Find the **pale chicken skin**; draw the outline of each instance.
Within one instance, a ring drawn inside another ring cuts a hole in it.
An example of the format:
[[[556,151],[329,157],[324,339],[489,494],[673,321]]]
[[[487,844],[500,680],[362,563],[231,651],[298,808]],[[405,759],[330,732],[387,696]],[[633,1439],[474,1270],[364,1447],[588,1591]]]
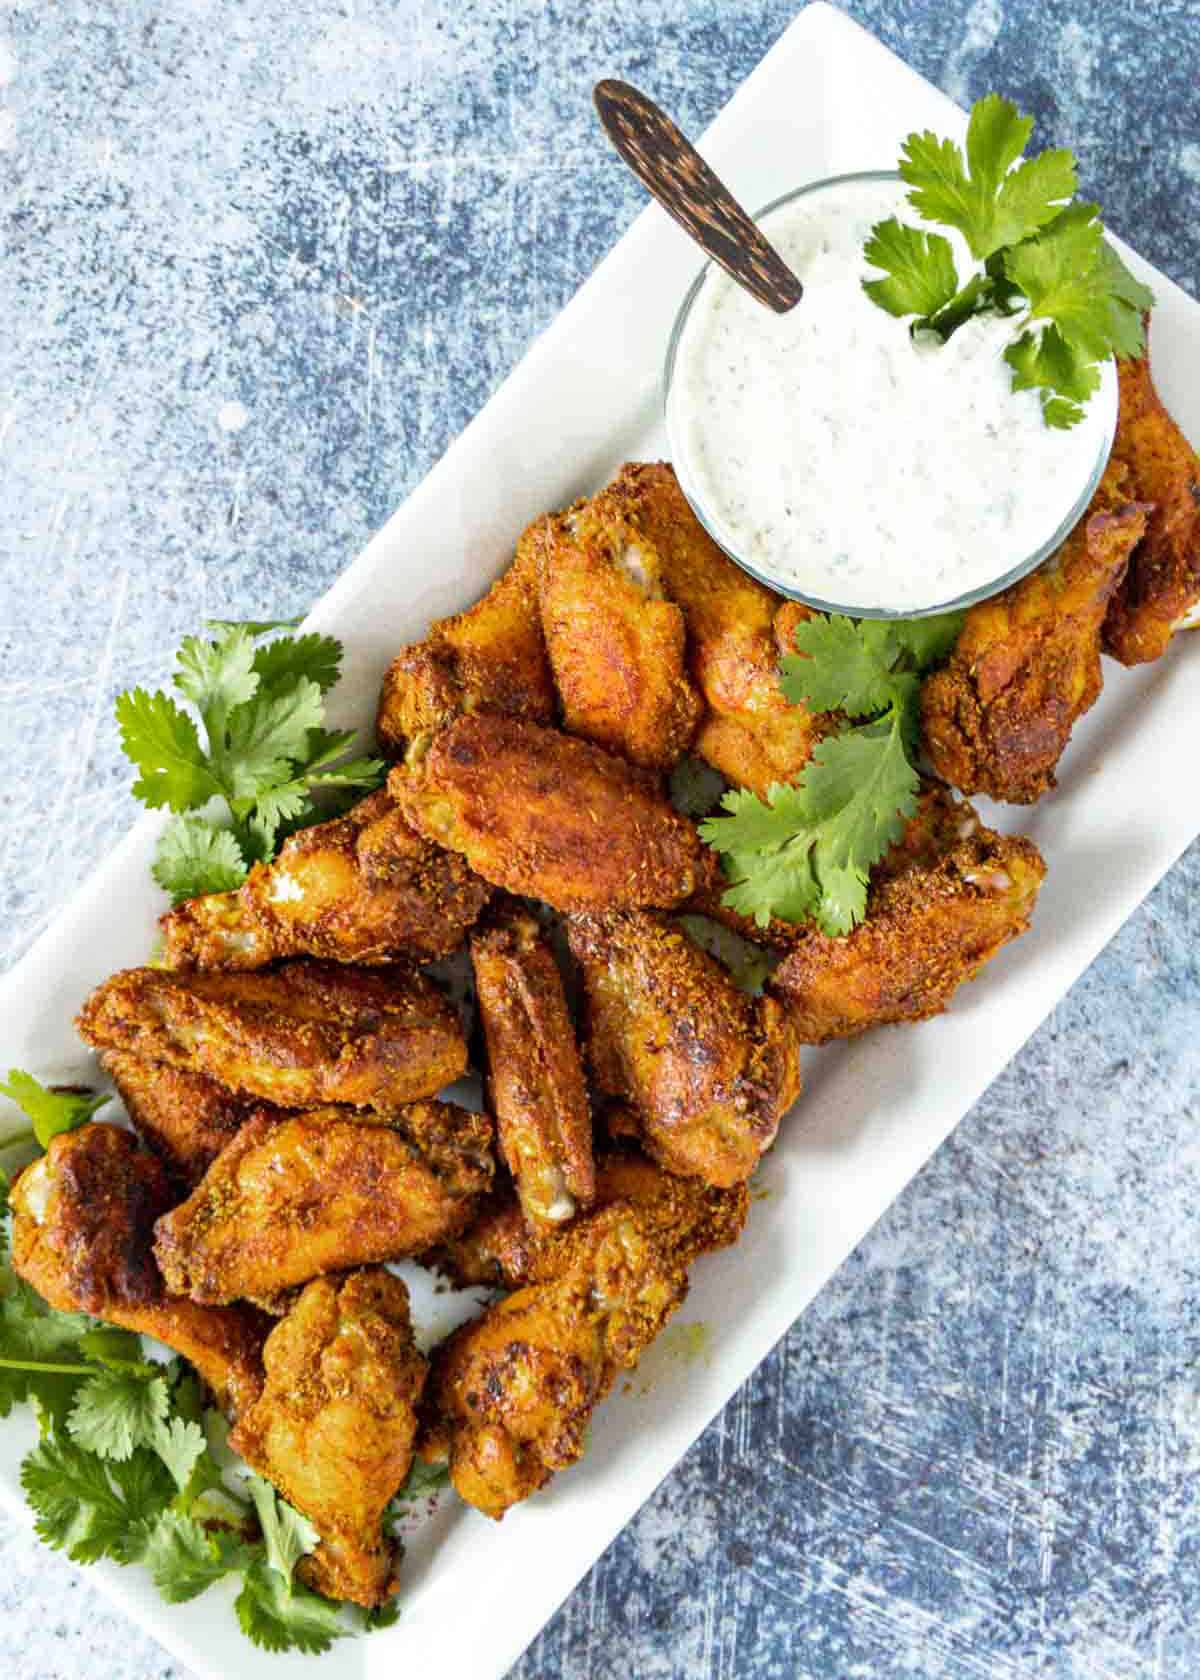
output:
[[[496,716],[463,717],[439,734],[418,765],[395,769],[388,788],[415,828],[439,844],[461,852],[478,875],[515,894],[538,898],[561,911],[633,904],[670,905],[686,899],[695,888],[703,864],[703,848],[692,824],[674,810],[646,772],[588,742],[522,721]]]
[[[379,746],[390,758],[400,758],[461,715],[484,710],[550,724],[556,716],[556,697],[543,639],[535,578],[529,556],[521,555],[478,603],[463,613],[433,623],[425,639],[406,648],[391,662],[383,682],[376,723]]]
[[[855,1036],[879,1025],[923,1020],[944,1010],[953,994],[1012,940],[1027,930],[1046,867],[1029,839],[1002,835],[983,826],[971,806],[938,788],[927,792],[903,839],[872,874],[865,919],[848,936],[830,937],[813,928],[803,930],[767,987],[787,1008],[802,1042],[814,1044]]]
[[[151,1246],[154,1222],[174,1200],[163,1164],[139,1144],[132,1131],[97,1121],[53,1138],[45,1154],[23,1170],[11,1189],[13,1269],[57,1311],[90,1314],[116,1326],[156,1338],[188,1360],[212,1392],[219,1407],[230,1415],[241,1415],[256,1399],[262,1384],[262,1347],[268,1321],[251,1308],[205,1306],[169,1293],[155,1263]]]
[[[186,1190],[192,1188],[255,1111],[250,1099],[236,1097],[211,1077],[119,1051],[110,1051],[101,1055],[101,1065],[113,1080],[129,1118],[139,1136],[164,1163],[173,1182]]]
[[[495,1519],[583,1455],[590,1416],[622,1369],[630,1369],[687,1295],[687,1271],[678,1253],[658,1241],[640,1209],[628,1203],[615,1203],[572,1224],[555,1240],[563,1245],[563,1265],[555,1279],[521,1288],[457,1332],[435,1352],[430,1388],[430,1424],[419,1446],[423,1458],[448,1461],[451,1480],[461,1498]]]
[[[232,1092],[293,1108],[325,1103],[388,1106],[434,1094],[462,1074],[467,1064],[466,1046],[458,1016],[429,980],[398,965],[383,971],[299,960],[269,970],[241,973],[170,972],[146,967],[116,973],[91,994],[76,1022],[83,1039],[100,1049],[123,1051],[210,1076]]]
[[[382,790],[366,798],[340,819],[307,828],[288,838],[273,861],[256,864],[239,890],[195,897],[161,917],[165,962],[172,968],[254,969],[283,958],[306,956],[341,962],[382,962],[401,956],[425,962],[455,951],[490,896],[490,888],[457,857],[416,834]]]
[[[427,1364],[413,1344],[406,1285],[381,1267],[311,1281],[264,1343],[265,1383],[261,1394],[230,1435],[230,1446],[316,1526],[321,1544],[297,1568],[309,1585],[328,1596],[372,1608],[397,1592],[400,1547],[382,1531],[385,1509],[409,1473]]]
[[[563,727],[647,768],[664,770],[672,766],[689,744],[703,706],[687,673],[684,617],[678,606],[664,598],[660,563],[650,542],[626,519],[607,491],[564,512],[540,518],[521,540],[536,569],[545,642],[563,711]]]
[[[585,1045],[594,1086],[601,1093],[627,1102],[637,1116],[641,1145],[664,1169],[725,1187],[748,1179],[800,1089],[799,1044],[793,1024],[775,1000],[740,993],[719,964],[664,917],[632,911],[572,918],[569,928],[570,947],[580,966],[585,1000]]]
[[[512,1175],[526,1216],[533,1222],[560,1223],[591,1202],[594,1192],[591,1114],[579,1051],[557,963],[533,916],[511,903],[501,907],[487,925],[472,936],[471,951],[479,1013],[486,1045],[488,1103],[495,1117],[500,1151]]]
[[[323,1274],[415,1254],[464,1228],[493,1179],[491,1121],[451,1105],[427,1102],[368,1119],[342,1109],[318,1108],[287,1116],[255,1115],[216,1161],[189,1198],[157,1221],[153,1253],[170,1288],[197,1301],[218,1303],[251,1298],[272,1308],[281,1292]]]

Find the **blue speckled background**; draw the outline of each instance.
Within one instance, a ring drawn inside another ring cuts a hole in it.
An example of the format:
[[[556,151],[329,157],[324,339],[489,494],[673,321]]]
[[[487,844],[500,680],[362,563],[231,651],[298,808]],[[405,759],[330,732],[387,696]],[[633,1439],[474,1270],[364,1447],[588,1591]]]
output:
[[[134,817],[110,710],[119,687],[162,681],[177,640],[205,617],[292,614],[320,593],[441,452],[632,218],[642,197],[598,139],[587,96],[597,75],[624,72],[659,95],[692,132],[703,126],[792,16],[781,0],[506,0],[5,0],[0,6],[0,486],[0,754],[7,786],[0,822],[0,960],[12,962]],[[1200,1316],[1200,848],[1192,849],[585,1581],[514,1672],[522,1680],[1190,1680],[1200,1669]],[[1193,293],[1200,292],[1200,4],[1191,0],[858,0],[845,8],[960,101],[996,86],[1038,113],[1040,140],[1072,145],[1113,226]],[[0,1667],[26,1677],[175,1677],[181,1672],[66,1564],[0,1518]]]

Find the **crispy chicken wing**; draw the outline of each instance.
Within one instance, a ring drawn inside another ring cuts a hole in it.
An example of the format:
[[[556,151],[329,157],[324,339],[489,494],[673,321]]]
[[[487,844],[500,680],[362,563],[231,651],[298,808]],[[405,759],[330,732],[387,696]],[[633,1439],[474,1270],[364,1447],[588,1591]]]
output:
[[[800,1089],[798,1038],[786,1012],[772,999],[738,992],[722,967],[666,919],[637,910],[573,918],[569,930],[571,948],[580,964],[585,998],[586,1048],[594,1083],[599,1092],[627,1101],[639,1118],[643,1146],[664,1168],[723,1187],[748,1179]]]
[[[412,830],[385,791],[362,800],[344,817],[302,830],[288,838],[272,862],[256,864],[239,890],[193,898],[162,917],[166,963],[173,968],[254,969],[281,958],[307,956],[342,962],[381,962],[401,954],[419,962],[444,956],[457,949],[491,892],[458,855],[431,844]]]
[[[521,544],[532,555],[538,578],[543,631],[567,729],[648,768],[668,769],[685,750],[695,730],[702,704],[687,675],[684,618],[678,606],[664,599],[660,565],[652,544],[624,516],[607,491],[560,514],[543,516],[526,532]]]
[[[234,1096],[213,1078],[119,1051],[110,1051],[101,1055],[101,1064],[113,1080],[128,1115],[139,1136],[164,1163],[174,1183],[190,1190],[254,1112],[252,1101]]]
[[[434,622],[425,639],[402,650],[384,676],[377,717],[377,737],[386,755],[400,759],[413,743],[420,743],[461,715],[477,711],[491,711],[548,723],[556,716],[556,697],[544,646],[531,556],[521,555],[477,604],[461,614]]]
[[[808,928],[774,974],[767,988],[788,1007],[803,1043],[854,1036],[880,1024],[922,1020],[943,1011],[956,988],[971,978],[1009,941],[1025,931],[1046,869],[1037,848],[1027,838],[1003,836],[982,826],[972,807],[938,788],[924,794],[919,812],[904,837],[872,874],[865,919],[848,936],[832,937]]]
[[[969,609],[950,663],[927,678],[921,688],[922,722],[927,750],[936,772],[966,793],[984,792],[999,800],[1030,804],[1055,784],[1055,769],[1077,719],[1093,705],[1102,687],[1100,640],[1104,619],[1146,525],[1146,507],[1130,499],[1127,468],[1115,461],[1108,468],[1085,515],[1050,561],[1005,591]]]
[[[385,1509],[409,1473],[427,1364],[413,1345],[406,1285],[381,1267],[311,1281],[267,1339],[263,1352],[266,1379],[260,1398],[240,1419],[229,1444],[316,1526],[322,1542],[298,1569],[316,1591],[371,1607],[396,1593],[399,1547],[381,1529]]]
[[[92,1123],[53,1138],[46,1154],[24,1169],[11,1190],[13,1269],[56,1310],[89,1314],[126,1329],[156,1338],[189,1360],[225,1411],[238,1415],[255,1400],[262,1382],[261,1350],[267,1322],[250,1308],[205,1306],[168,1294],[150,1248],[154,1222],[173,1202],[165,1170],[156,1157],[140,1147],[133,1133],[112,1124]]]
[[[1133,496],[1152,506],[1141,542],[1137,546],[1123,584],[1112,601],[1104,627],[1104,649],[1127,666],[1155,659],[1164,651],[1175,628],[1200,601],[1200,457],[1168,413],[1154,388],[1149,358],[1119,361],[1120,408],[1113,458],[1130,469]]]
[[[616,905],[672,905],[693,891],[704,851],[694,828],[653,788],[647,774],[586,741],[515,719],[482,715],[462,718],[438,735],[420,763],[392,770],[388,788],[415,827],[437,843],[462,852],[477,874],[517,894],[538,898],[561,910],[581,910]]]
[[[432,1378],[433,1421],[420,1449],[426,1458],[448,1458],[452,1483],[462,1498],[495,1519],[582,1456],[589,1419],[622,1368],[631,1368],[687,1294],[686,1270],[679,1254],[660,1242],[637,1207],[616,1203],[573,1224],[556,1240],[564,1245],[563,1268],[555,1279],[520,1289],[456,1332],[435,1354]]]
[[[590,1109],[576,1039],[557,963],[533,916],[510,904],[471,939],[471,951],[479,1012],[487,1049],[489,1102],[496,1119],[499,1148],[514,1178],[523,1209],[532,1222],[560,1222],[591,1202],[594,1190]]]
[[[189,1198],[157,1221],[154,1252],[169,1287],[198,1301],[219,1303],[245,1298],[271,1304],[282,1291],[326,1273],[415,1254],[463,1228],[492,1179],[491,1121],[450,1104],[420,1103],[368,1119],[345,1109],[317,1108],[279,1118],[257,1113],[215,1162]]]
[[[98,1048],[121,1050],[215,1078],[233,1092],[293,1107],[332,1102],[366,1105],[398,1104],[435,1093],[466,1070],[466,1045],[456,1013],[427,979],[399,967],[379,971],[297,960],[271,970],[248,973],[174,973],[148,968],[119,972],[92,992],[76,1022],[84,1039]]]
[[[687,625],[690,673],[707,707],[692,749],[733,782],[764,795],[773,783],[791,781],[804,766],[824,726],[802,706],[786,702],[780,687],[773,619],[781,600],[728,559],[695,518],[669,464],[626,464],[606,494],[658,558],[665,594],[681,608]]]

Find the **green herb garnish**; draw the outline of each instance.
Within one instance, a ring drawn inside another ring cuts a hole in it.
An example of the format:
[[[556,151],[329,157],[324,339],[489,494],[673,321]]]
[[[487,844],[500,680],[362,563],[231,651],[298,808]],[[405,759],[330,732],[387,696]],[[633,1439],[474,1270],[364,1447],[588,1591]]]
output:
[[[0,1151],[35,1141],[45,1150],[54,1135],[76,1129],[112,1099],[111,1093],[97,1094],[86,1088],[69,1086],[46,1087],[22,1069],[10,1069],[6,1079],[0,1079],[0,1093],[9,1098],[30,1120],[30,1126],[0,1136]]]
[[[864,255],[884,276],[862,281],[875,303],[895,316],[915,316],[914,327],[946,339],[970,317],[987,312],[1012,317],[1014,338],[1004,353],[1015,389],[1038,389],[1047,425],[1069,428],[1083,417],[1083,406],[1099,385],[1101,364],[1111,355],[1134,358],[1144,352],[1143,315],[1155,302],[1151,290],[1135,279],[1105,238],[1098,205],[1074,201],[1077,179],[1074,156],[1063,148],[1023,157],[1034,123],[1010,102],[994,92],[977,101],[970,114],[965,154],[956,143],[928,132],[910,134],[902,146],[899,174],[911,189],[907,200],[925,221],[958,230],[979,267],[962,281],[949,240],[890,218],[874,226]]]

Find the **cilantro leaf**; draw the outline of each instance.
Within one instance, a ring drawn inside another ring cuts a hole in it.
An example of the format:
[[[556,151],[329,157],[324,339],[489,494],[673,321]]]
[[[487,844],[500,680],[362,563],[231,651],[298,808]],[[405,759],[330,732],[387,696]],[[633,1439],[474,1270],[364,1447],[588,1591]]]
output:
[[[176,904],[202,893],[230,891],[240,885],[248,873],[248,866],[235,836],[230,830],[216,827],[203,819],[176,816],[164,829],[158,841],[151,869],[154,878]]]
[[[310,1654],[321,1654],[329,1649],[334,1639],[344,1636],[347,1630],[342,1623],[337,1605],[299,1585],[289,1585],[275,1569],[258,1560],[247,1570],[234,1606],[239,1624],[253,1643],[269,1651],[281,1652],[295,1649]]]
[[[211,742],[220,734],[229,711],[252,698],[259,686],[252,635],[244,627],[232,626],[213,642],[192,636],[185,639],[178,652],[174,685],[200,712]]]
[[[197,808],[222,791],[199,740],[195,722],[162,692],[151,695],[139,687],[118,696],[115,707],[122,748],[140,772],[133,788],[134,795],[150,808],[169,807],[176,812]]]
[[[335,685],[339,677],[343,646],[335,638],[315,633],[308,633],[298,637],[283,637],[259,647],[253,657],[253,668],[259,677],[263,692],[275,690],[283,686],[294,686],[301,678],[314,682],[323,694]]]
[[[149,1442],[167,1467],[180,1491],[192,1499],[219,1481],[219,1475],[197,1477],[196,1473],[208,1453],[207,1440],[199,1423],[176,1416],[167,1420],[160,1419],[154,1428]]]
[[[76,1129],[112,1100],[111,1092],[97,1094],[81,1087],[46,1087],[22,1069],[10,1069],[6,1079],[0,1079],[0,1091],[19,1107],[31,1122],[34,1136],[44,1150],[55,1135]]]
[[[197,1596],[237,1565],[237,1549],[204,1528],[193,1517],[168,1509],[158,1519],[148,1538],[143,1559],[159,1592],[167,1603],[183,1602]]]
[[[125,1462],[107,1462],[57,1434],[52,1434],[25,1457],[20,1472],[22,1485],[36,1517],[35,1530],[48,1545],[65,1551],[74,1562],[88,1563],[107,1556],[122,1564],[137,1560],[146,1546],[152,1526],[175,1494],[173,1481],[155,1454],[137,1448]]]
[[[141,1339],[135,1333],[105,1325],[97,1325],[82,1334],[79,1339],[79,1350],[88,1358],[109,1369],[147,1376],[155,1375],[156,1367],[147,1362],[143,1353]]]
[[[268,1565],[288,1582],[300,1557],[313,1550],[319,1542],[319,1532],[305,1517],[285,1500],[269,1482],[252,1473],[245,1479],[262,1531]]]
[[[275,688],[233,709],[228,720],[228,742],[222,754],[230,801],[253,800],[262,792],[289,779],[291,762],[305,759],[309,731],[320,726],[323,716],[322,692],[317,683],[302,677],[290,688]]]
[[[1051,321],[1040,334],[1028,330],[1004,350],[1004,359],[1013,371],[1013,390],[1039,389],[1044,412],[1051,424],[1050,415],[1066,405],[1073,417],[1069,424],[1082,417],[1082,404],[1100,386],[1099,366],[1083,359],[1062,336],[1058,328]]]
[[[920,618],[891,620],[889,625],[894,642],[900,654],[907,657],[916,673],[923,674],[946,660],[952,652],[965,622],[965,612],[951,612],[940,614],[931,614]]]
[[[92,1368],[81,1355],[80,1340],[89,1321],[77,1315],[59,1313],[47,1306],[26,1283],[9,1273],[0,1303],[0,1417],[7,1416],[15,1403],[33,1402],[44,1417],[60,1419],[66,1416],[81,1381],[91,1373]]]
[[[268,620],[239,620],[209,619],[205,621],[205,627],[220,634],[236,630],[243,630],[255,638],[279,630],[289,631],[298,628],[303,619],[303,614],[291,618]]]
[[[796,655],[785,655],[781,663],[781,687],[788,702],[802,703],[815,711],[842,711],[853,717],[866,716],[884,710],[891,703],[896,645],[890,625],[885,621],[856,621],[843,615],[814,615],[798,625],[795,634]]]
[[[893,217],[876,224],[864,249],[864,256],[871,265],[884,271],[884,278],[863,279],[863,288],[877,303],[893,315],[929,317],[944,309],[958,293],[959,282],[951,244],[942,235],[926,232],[902,223]]]
[[[78,1391],[68,1419],[68,1431],[75,1444],[105,1459],[120,1461],[129,1459],[136,1447],[153,1447],[158,1429],[164,1425],[168,1409],[167,1383],[161,1375],[149,1379],[125,1372],[103,1370],[90,1378]]]

